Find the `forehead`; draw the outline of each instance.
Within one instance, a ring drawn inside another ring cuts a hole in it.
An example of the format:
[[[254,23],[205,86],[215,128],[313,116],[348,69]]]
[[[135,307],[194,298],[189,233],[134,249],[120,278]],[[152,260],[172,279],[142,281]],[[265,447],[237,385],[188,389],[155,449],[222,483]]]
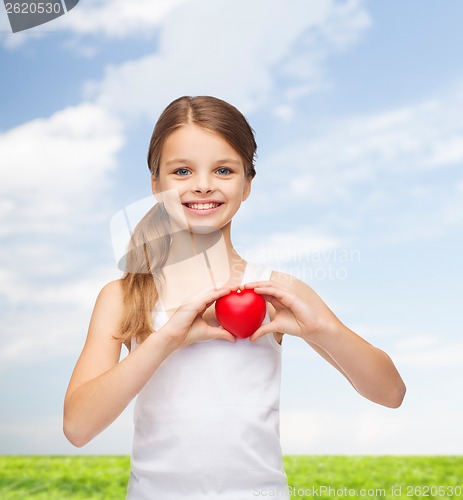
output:
[[[192,162],[199,161],[205,162],[210,161],[215,161],[219,158],[231,158],[237,160],[242,164],[242,160],[239,154],[226,140],[216,133],[192,124],[182,126],[174,131],[167,137],[162,148],[161,163],[165,163],[176,158],[181,158],[191,160]]]

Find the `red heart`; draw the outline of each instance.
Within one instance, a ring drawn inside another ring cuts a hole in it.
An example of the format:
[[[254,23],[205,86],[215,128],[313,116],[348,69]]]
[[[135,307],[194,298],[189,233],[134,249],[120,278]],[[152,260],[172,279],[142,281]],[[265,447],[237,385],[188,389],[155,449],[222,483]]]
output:
[[[215,304],[215,309],[217,318],[222,327],[238,338],[246,338],[250,336],[257,330],[264,320],[266,312],[266,303],[263,297],[255,292],[251,289],[239,290],[232,291],[228,294],[218,299]]]

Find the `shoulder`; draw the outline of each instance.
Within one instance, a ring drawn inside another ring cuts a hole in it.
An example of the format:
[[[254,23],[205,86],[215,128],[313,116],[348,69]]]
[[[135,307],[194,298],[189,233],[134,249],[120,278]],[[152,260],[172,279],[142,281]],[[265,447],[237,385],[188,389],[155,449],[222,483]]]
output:
[[[101,289],[98,295],[99,299],[113,306],[120,308],[125,302],[124,298],[125,294],[122,279],[117,279],[109,282],[104,285]]]
[[[104,316],[107,321],[110,318],[118,323],[122,320],[124,312],[124,293],[121,279],[116,279],[105,284],[101,289],[96,299],[94,311],[94,315],[100,316]]]
[[[123,290],[122,279],[117,279],[109,282],[104,285],[101,289],[96,300],[114,304],[115,305],[120,305],[123,301],[124,294]]]

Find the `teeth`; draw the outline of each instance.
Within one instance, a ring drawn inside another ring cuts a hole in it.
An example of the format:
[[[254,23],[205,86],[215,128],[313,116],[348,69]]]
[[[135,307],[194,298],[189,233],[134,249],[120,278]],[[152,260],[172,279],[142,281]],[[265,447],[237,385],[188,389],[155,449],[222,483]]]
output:
[[[203,204],[195,203],[194,203],[187,204],[187,206],[192,209],[206,210],[209,209],[215,208],[220,205],[218,204],[220,203],[209,203]]]

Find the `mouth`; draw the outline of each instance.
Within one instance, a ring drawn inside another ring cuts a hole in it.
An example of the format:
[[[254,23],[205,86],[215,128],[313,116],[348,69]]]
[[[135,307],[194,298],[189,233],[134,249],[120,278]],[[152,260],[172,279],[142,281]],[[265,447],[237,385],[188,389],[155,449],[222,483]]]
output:
[[[212,202],[208,203],[184,203],[182,204],[188,208],[196,210],[207,210],[214,209],[223,204],[222,202]]]
[[[197,215],[204,216],[209,215],[213,213],[218,210],[220,206],[224,204],[223,202],[210,202],[204,203],[190,202],[181,204],[189,211],[187,212]]]

